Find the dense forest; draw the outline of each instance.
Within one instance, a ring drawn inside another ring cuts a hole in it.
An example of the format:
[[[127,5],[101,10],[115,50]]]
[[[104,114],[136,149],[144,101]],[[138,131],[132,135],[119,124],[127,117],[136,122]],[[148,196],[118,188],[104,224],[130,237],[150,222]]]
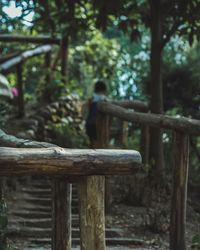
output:
[[[123,235],[143,239],[141,248],[136,245],[129,248],[125,246],[118,249],[168,249],[173,250],[200,249],[199,217],[200,213],[199,192],[200,168],[199,164],[200,154],[199,118],[200,106],[200,44],[200,0],[121,0],[117,1],[79,0],[25,0],[21,1],[0,0],[0,147],[44,147],[38,141],[46,142],[45,147],[57,145],[64,148],[83,149],[91,148],[90,142],[86,134],[83,107],[93,95],[94,84],[99,81],[106,82],[108,103],[99,108],[101,112],[105,112],[107,116],[99,116],[100,138],[98,148],[139,150],[143,160],[142,172],[137,175],[127,176],[106,177],[106,222],[111,227],[117,224],[128,229]],[[9,205],[13,205],[13,196],[20,200],[19,187],[23,189],[32,182],[43,182],[37,177],[11,179],[3,177],[0,182],[0,250],[23,249],[27,248],[14,248],[16,228],[10,230],[6,220],[9,215]],[[179,245],[172,241],[174,229],[170,222],[170,206],[178,210],[178,201],[173,195],[176,189],[185,199],[180,201],[183,206],[182,213],[186,213],[185,203],[187,199],[187,218],[186,230],[179,233],[185,237]],[[188,165],[176,171],[174,164]],[[34,249],[49,249],[41,242],[41,248]],[[109,132],[103,130],[106,123],[109,128]],[[176,186],[180,180],[180,189]],[[12,213],[11,221],[15,219]],[[179,176],[176,180],[176,172]]]

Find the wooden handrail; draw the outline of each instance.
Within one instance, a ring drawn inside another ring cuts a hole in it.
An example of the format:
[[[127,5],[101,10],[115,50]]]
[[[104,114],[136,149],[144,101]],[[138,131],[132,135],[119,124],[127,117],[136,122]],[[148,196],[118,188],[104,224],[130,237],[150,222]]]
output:
[[[0,150],[0,176],[10,176],[33,175],[46,175],[61,176],[65,175],[76,176],[99,175],[123,175],[135,173],[141,166],[141,157],[138,151],[130,150],[100,150],[102,149],[94,150],[75,149],[51,148],[39,148],[41,149],[33,148],[25,149],[1,147]]]
[[[7,61],[0,64],[0,71],[5,71],[13,67],[29,58],[51,51],[52,47],[51,45],[41,45],[43,46],[36,47],[36,48],[25,51],[8,60]]]
[[[163,128],[170,129],[186,133],[187,134],[200,134],[200,121],[198,120],[188,118],[184,117],[171,117],[166,115],[147,113],[134,112],[134,111],[123,108],[108,102],[102,102],[98,103],[98,110],[106,114],[117,117],[125,121],[133,122],[142,124],[143,125],[150,125],[148,126]]]
[[[171,204],[170,234],[170,250],[186,250],[185,230],[186,224],[186,213],[187,191],[188,176],[189,162],[189,134],[200,134],[200,121],[184,117],[172,117],[164,115],[156,114],[134,112],[121,107],[110,102],[99,102],[98,105],[98,109],[101,114],[106,116],[108,115],[120,118],[122,120],[141,124],[141,126],[149,126],[161,128],[170,129],[173,131],[173,149],[172,153],[173,157],[173,186]]]
[[[27,43],[28,42],[38,44],[60,44],[61,40],[60,38],[53,38],[49,36],[40,36],[36,37],[32,36],[14,35],[4,34],[0,34],[0,41],[3,42],[23,42]]]
[[[8,145],[31,145],[36,148],[20,148],[0,147],[0,176],[43,175],[52,176],[52,223],[52,250],[71,250],[71,185],[65,177],[70,176],[81,177],[78,179],[79,187],[80,225],[81,238],[80,241],[81,250],[105,250],[105,226],[104,203],[104,175],[114,175],[135,174],[141,167],[141,157],[139,152],[131,150],[102,150],[104,149],[93,150],[65,149],[57,147],[44,148],[37,148],[43,145],[45,147],[49,144],[22,140],[6,134],[0,129],[0,141],[9,141]]]

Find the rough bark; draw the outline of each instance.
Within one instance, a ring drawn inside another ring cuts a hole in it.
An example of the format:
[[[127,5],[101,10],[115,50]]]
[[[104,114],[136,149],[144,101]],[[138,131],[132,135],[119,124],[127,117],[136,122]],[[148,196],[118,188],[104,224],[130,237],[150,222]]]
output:
[[[108,148],[109,142],[109,119],[108,115],[98,112],[97,117],[96,125],[97,127],[97,139],[96,148]],[[111,199],[111,194],[109,178],[107,177],[102,177],[105,179],[100,182],[105,186],[103,187],[99,186],[99,188],[100,190],[104,188],[105,190],[104,203],[105,201],[105,212],[108,213],[110,209]],[[95,177],[94,178],[93,182],[95,183],[95,178],[96,178],[96,184],[98,187],[97,183],[99,183],[99,177]],[[103,225],[102,226],[103,228]]]
[[[27,43],[28,42],[38,44],[55,44],[59,45],[61,39],[59,38],[53,38],[46,36],[41,36],[35,37],[31,36],[15,35],[10,35],[0,34],[0,41],[3,42],[23,42]]]
[[[52,243],[52,250],[71,250],[71,184],[68,184],[66,180],[62,179],[54,179],[52,182],[53,186],[52,188],[53,192],[52,207],[52,215],[53,227],[52,234],[53,232]]]
[[[152,113],[156,113],[161,114],[163,113],[163,90],[161,74],[162,60],[162,51],[161,47],[162,39],[162,21],[161,4],[161,0],[150,0],[151,22],[151,58],[150,62],[151,74],[151,80],[150,95],[151,99],[150,104],[150,109]],[[152,167],[153,175],[159,179],[164,176],[164,156],[163,149],[162,134],[162,130],[151,128],[150,131],[150,144],[149,161]]]
[[[149,160],[149,126],[145,125],[144,125],[142,126],[141,127],[140,145],[140,151],[142,155],[143,163],[144,165],[148,164]]]
[[[70,229],[71,221],[71,186],[67,182],[60,179],[58,180],[56,179],[52,181],[52,189],[53,193],[52,202],[53,208],[52,212],[53,230],[53,235],[52,245],[53,249],[70,250],[71,248],[71,227]],[[16,138],[15,136],[7,135],[4,131],[0,130],[0,146],[18,147],[18,148],[22,147],[31,148],[48,148],[56,145],[54,145],[49,143],[33,141]],[[13,153],[16,154],[15,149],[12,149]],[[3,192],[2,188],[0,186],[0,192]],[[4,149],[0,147],[0,151]],[[2,167],[0,171],[1,172]],[[27,150],[29,149],[24,149]]]
[[[173,189],[172,200],[171,211],[170,234],[170,250],[186,250],[185,234],[186,220],[186,213],[187,191],[188,176],[189,154],[189,136],[182,133],[175,132],[174,137],[174,152],[173,156],[174,160],[173,173]]]
[[[152,127],[170,129],[186,133],[187,134],[196,134],[196,135],[200,134],[200,122],[199,120],[182,117],[178,118],[165,115],[146,113],[134,112],[112,104],[108,102],[102,102],[98,104],[98,109],[102,112],[119,118],[125,121],[133,122],[138,123],[143,125],[147,125]]]
[[[34,148],[24,149],[2,147],[0,150],[0,163],[1,167],[0,172],[0,176],[43,175],[59,176],[68,175],[73,175],[77,176],[84,175],[120,175],[133,174],[139,170],[141,165],[141,157],[139,152],[131,150],[87,150],[65,149],[57,147],[55,148],[42,148],[38,149]]]
[[[105,179],[103,176],[99,177],[94,176],[90,176],[84,178],[79,185],[80,209],[80,224],[81,240],[80,242],[81,250],[105,250],[105,226],[104,203],[104,190],[105,182],[104,184]]]

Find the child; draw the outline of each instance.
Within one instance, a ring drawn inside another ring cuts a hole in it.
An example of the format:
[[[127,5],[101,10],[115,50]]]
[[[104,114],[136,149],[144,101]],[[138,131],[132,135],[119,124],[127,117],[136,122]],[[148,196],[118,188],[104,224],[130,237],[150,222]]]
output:
[[[105,96],[107,88],[105,83],[102,81],[97,81],[94,88],[94,93],[92,97],[88,101],[88,112],[86,120],[86,126],[85,124],[86,130],[86,132],[88,136],[92,147],[94,147],[95,143],[95,142],[97,139],[97,131],[96,124],[97,108],[97,104],[100,100],[101,101],[107,100],[106,96]]]

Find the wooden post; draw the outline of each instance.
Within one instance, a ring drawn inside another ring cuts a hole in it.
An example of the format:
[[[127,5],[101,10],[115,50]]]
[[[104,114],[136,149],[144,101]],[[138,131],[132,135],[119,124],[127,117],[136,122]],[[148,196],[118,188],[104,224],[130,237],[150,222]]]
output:
[[[80,206],[80,223],[81,241],[80,245],[82,250],[105,250],[105,210],[104,206],[105,202],[105,176],[91,176],[89,177],[85,177],[83,181],[80,184],[79,192]],[[96,126],[97,124],[97,140],[94,146],[96,148],[106,148],[108,144],[108,116],[98,112]]]
[[[19,117],[23,117],[24,115],[24,99],[23,82],[22,65],[22,63],[21,63],[17,65],[17,80],[18,96],[18,113]]]
[[[173,188],[172,199],[171,210],[170,233],[170,250],[186,250],[185,234],[186,218],[186,213],[187,191],[188,174],[189,152],[189,136],[183,133],[179,132],[174,132],[174,151],[173,182]]]
[[[62,79],[65,84],[67,81],[67,77],[68,73],[67,75],[68,59],[68,37],[63,37],[61,43],[61,74],[63,79]]]
[[[126,145],[128,140],[128,122],[124,121],[122,121],[121,127],[122,125],[121,132],[121,145]]]
[[[105,250],[105,226],[104,203],[104,188],[105,182],[104,184],[105,178],[102,176],[91,176],[83,178],[79,185],[79,191],[80,213],[80,228],[81,238],[80,242],[81,250]]]
[[[145,125],[143,125],[142,127],[141,125],[141,129],[140,146],[140,151],[142,155],[143,163],[145,165],[149,164],[148,163],[149,155],[149,126]]]
[[[52,208],[53,232],[52,243],[52,250],[71,250],[71,184],[68,184],[66,180],[62,179],[55,179],[52,181],[53,185],[52,189],[53,187],[52,193],[53,191]]]
[[[109,116],[100,112],[98,112],[97,119],[97,148],[108,148],[109,140]],[[111,192],[111,186],[110,181],[108,176],[106,177],[105,178],[105,211],[107,215],[110,211],[112,197]]]

